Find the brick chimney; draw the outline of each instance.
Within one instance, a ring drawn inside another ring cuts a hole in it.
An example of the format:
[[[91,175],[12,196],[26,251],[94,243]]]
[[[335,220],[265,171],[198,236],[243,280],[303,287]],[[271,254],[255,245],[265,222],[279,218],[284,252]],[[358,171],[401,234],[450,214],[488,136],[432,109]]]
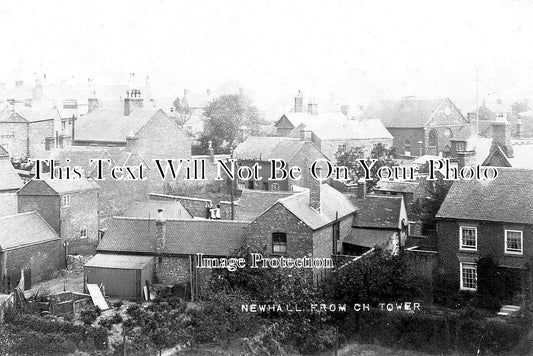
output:
[[[212,145],[212,141],[210,139],[208,142],[208,147],[207,152],[209,157],[212,162],[214,162],[214,159],[215,151]]]
[[[309,170],[308,177],[308,182],[310,191],[309,194],[309,203],[310,207],[320,213],[321,209],[321,182],[313,177],[310,173],[310,166],[306,164],[307,169]],[[317,174],[320,175],[320,168],[317,169]]]
[[[366,180],[363,178],[362,178],[358,180],[357,191],[357,198],[360,199],[365,199],[367,191]]]
[[[157,254],[162,254],[164,251],[166,244],[166,220],[164,217],[163,211],[162,209],[158,209],[157,215],[155,220],[156,230],[156,250]]]
[[[345,116],[349,116],[350,108],[350,106],[348,105],[342,105],[341,107],[341,111]]]
[[[471,166],[475,164],[475,160],[476,152],[474,151],[460,151],[462,152],[457,152],[457,157],[458,169],[461,169],[466,166]]]
[[[311,142],[312,140],[312,134],[313,134],[311,130],[307,130],[306,128],[302,128],[300,131],[300,138],[302,141],[306,141]]]
[[[302,113],[303,111],[303,96],[301,91],[298,91],[298,95],[294,98],[295,103],[294,106],[294,112],[297,113]]]
[[[126,97],[124,100],[124,116],[129,116],[132,111],[136,108],[142,108],[143,106],[143,100],[141,96],[141,91],[137,89],[132,89],[130,92],[129,89],[126,93]]]
[[[491,150],[495,149],[496,147],[500,147],[507,157],[511,158],[514,157],[514,152],[510,140],[510,132],[509,125],[504,115],[502,116],[498,115],[498,119],[492,122],[492,146]]]
[[[518,118],[517,121],[517,130],[516,137],[518,138],[522,138],[523,134],[523,123],[521,118]]]
[[[310,113],[312,115],[318,115],[318,104],[313,102],[309,103],[308,104],[308,113]]]
[[[132,152],[136,151],[139,138],[132,132],[130,132],[126,137],[126,151],[128,152]]]
[[[99,105],[99,101],[97,97],[96,96],[96,92],[93,90],[90,97],[88,99],[88,112],[91,112],[95,110]]]

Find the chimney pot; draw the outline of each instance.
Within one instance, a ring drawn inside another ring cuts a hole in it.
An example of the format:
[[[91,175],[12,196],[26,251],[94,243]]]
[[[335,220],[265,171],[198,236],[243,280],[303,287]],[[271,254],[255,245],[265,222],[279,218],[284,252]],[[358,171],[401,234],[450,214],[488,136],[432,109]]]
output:
[[[294,98],[295,102],[294,107],[294,112],[297,113],[302,113],[303,111],[303,97],[301,91],[298,91],[298,95]]]
[[[308,103],[308,113],[310,113],[312,115],[318,115],[318,105],[315,103]]]

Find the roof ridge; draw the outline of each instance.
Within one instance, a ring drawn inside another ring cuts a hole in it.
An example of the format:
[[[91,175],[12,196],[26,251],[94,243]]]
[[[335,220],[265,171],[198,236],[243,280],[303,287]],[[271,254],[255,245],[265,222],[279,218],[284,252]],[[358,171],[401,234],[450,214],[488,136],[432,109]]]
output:
[[[207,221],[211,222],[230,223],[245,224],[249,224],[250,222],[251,221],[235,220],[213,219],[166,219],[167,222],[207,222]],[[154,221],[157,219],[153,218],[128,217],[124,216],[113,216],[112,219],[122,220],[143,221]]]
[[[34,213],[40,216],[37,211],[30,211],[28,212],[18,213],[6,216],[2,216],[1,215],[0,220],[3,219],[12,218],[18,216],[33,214]]]

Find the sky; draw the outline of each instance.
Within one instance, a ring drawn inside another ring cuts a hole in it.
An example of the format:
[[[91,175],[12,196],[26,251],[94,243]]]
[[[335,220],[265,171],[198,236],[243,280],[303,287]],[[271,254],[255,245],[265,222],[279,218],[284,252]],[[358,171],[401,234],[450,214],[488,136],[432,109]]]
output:
[[[422,97],[450,97],[459,101],[476,98],[476,87],[481,99],[533,97],[533,1],[506,0],[466,1],[424,1],[264,0],[116,1],[86,0],[70,1],[22,1],[0,1],[0,82],[11,84],[18,79],[30,80],[35,75],[46,73],[48,80],[72,79],[82,81],[92,78],[95,83],[127,82],[128,73],[135,72],[137,77],[149,75],[153,91],[159,96],[173,96],[187,88],[200,93],[230,81],[252,91],[265,103],[290,100],[299,89],[308,97],[327,97],[353,103],[381,98]]]

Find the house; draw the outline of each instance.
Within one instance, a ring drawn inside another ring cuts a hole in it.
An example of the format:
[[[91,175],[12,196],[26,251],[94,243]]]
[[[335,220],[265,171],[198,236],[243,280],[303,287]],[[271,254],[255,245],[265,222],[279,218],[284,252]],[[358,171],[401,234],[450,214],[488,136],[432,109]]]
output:
[[[0,217],[0,291],[8,292],[17,285],[21,275],[21,270],[25,270],[26,285],[29,286],[33,283],[52,278],[54,272],[59,270],[62,266],[60,258],[61,250],[60,246],[61,242],[58,235],[36,211],[23,213]]]
[[[16,171],[8,157],[1,154],[6,151],[0,146],[0,169],[0,216],[12,215],[18,213],[18,204],[17,191],[23,186],[23,182]]]
[[[451,149],[450,140],[460,128],[468,124],[467,120],[449,98],[435,100],[407,98],[400,100],[381,100],[370,105],[366,110],[363,117],[369,119],[379,119],[393,136],[393,142],[397,155],[402,156],[443,155],[448,156]]]
[[[244,189],[239,198],[235,203],[235,220],[248,221],[252,221],[266,211],[280,199],[293,195],[295,192],[270,191]]]
[[[359,184],[357,196],[351,200],[358,209],[353,219],[352,228],[348,235],[342,239],[342,253],[348,255],[361,255],[368,251],[372,248],[378,246],[392,255],[397,255],[404,248],[407,237],[408,223],[408,218],[405,204],[402,196],[390,196],[366,194],[366,184]]]
[[[22,107],[24,108],[8,109],[0,113],[0,145],[4,147],[9,153],[10,157],[19,158],[40,158],[45,155],[47,138],[54,137],[54,122],[58,120],[59,114],[57,109],[51,109],[47,107]]]
[[[533,169],[500,168],[498,178],[489,181],[475,180],[462,180],[454,182],[436,217],[437,222],[439,269],[440,273],[450,275],[457,283],[461,290],[477,291],[477,262],[481,257],[491,256],[498,265],[510,298],[521,291],[521,287],[526,285],[529,261],[533,255],[533,185]]]
[[[145,157],[186,158],[191,157],[191,141],[180,127],[161,109],[149,108],[144,108],[144,101],[139,90],[131,89],[123,100],[123,108],[108,108],[98,107],[73,122],[72,145],[76,146],[127,147],[127,137],[135,138],[137,151]]]
[[[47,179],[42,180],[32,179],[18,191],[18,208],[19,212],[37,211],[60,237],[65,249],[65,257],[69,252],[83,254],[92,252],[99,239],[99,228],[98,207],[99,201],[98,192],[100,188],[98,184],[91,179]]]
[[[311,135],[311,139],[317,146],[332,162],[336,162],[336,155],[356,147],[362,147],[364,150],[364,156],[369,157],[374,145],[381,144],[386,147],[391,147],[393,142],[393,137],[382,124],[380,120],[374,119],[369,119],[347,120],[339,122],[324,122],[316,120],[309,120],[299,125],[290,132],[289,137],[305,137],[306,131],[310,131]]]
[[[378,181],[372,189],[375,195],[394,196],[402,196],[404,199],[405,205],[408,206],[412,203],[417,201],[417,200],[425,198],[426,192],[425,185],[420,183],[422,182],[418,180],[416,181],[397,181],[385,180],[383,179]]]
[[[273,205],[252,221],[246,231],[246,243],[256,250],[261,251],[265,254],[278,257],[283,256],[294,258],[301,258],[305,256],[316,258],[329,258],[341,252],[342,244],[338,241],[350,232],[353,218],[357,210],[348,197],[326,184],[322,184],[315,179],[311,188],[280,199]],[[321,279],[328,270],[322,268],[313,268],[312,273],[314,280]]]
[[[249,137],[247,140],[239,144],[235,149],[232,156],[237,160],[239,164],[247,166],[251,168],[255,165],[260,166],[261,179],[237,180],[238,189],[251,189],[281,191],[289,191],[293,185],[303,187],[309,187],[310,184],[305,171],[313,162],[320,159],[327,160],[327,158],[313,142],[309,139],[305,140],[301,140],[297,138],[281,137]],[[287,176],[287,178],[282,180],[269,180],[272,168],[272,159],[283,160],[286,164],[286,169],[296,166],[301,167],[302,171],[302,179],[298,180],[294,180]]]
[[[122,217],[113,218],[105,235],[98,246],[95,259],[100,259],[101,263],[89,262],[91,267],[98,266],[109,269],[104,273],[108,276],[102,279],[94,280],[94,283],[103,283],[108,291],[119,275],[118,270],[112,270],[105,265],[107,257],[115,259],[114,255],[118,255],[131,257],[130,264],[134,263],[140,256],[152,258],[153,262],[153,269],[154,273],[152,283],[167,285],[180,285],[188,291],[190,296],[195,299],[201,291],[201,286],[210,277],[211,269],[197,268],[198,254],[203,254],[207,257],[227,256],[236,249],[242,246],[244,229],[250,222],[217,220],[166,220],[164,209],[159,209],[159,213],[154,219]],[[130,283],[145,285],[145,280],[136,280],[134,275],[129,278]],[[143,260],[140,264],[147,263]]]

